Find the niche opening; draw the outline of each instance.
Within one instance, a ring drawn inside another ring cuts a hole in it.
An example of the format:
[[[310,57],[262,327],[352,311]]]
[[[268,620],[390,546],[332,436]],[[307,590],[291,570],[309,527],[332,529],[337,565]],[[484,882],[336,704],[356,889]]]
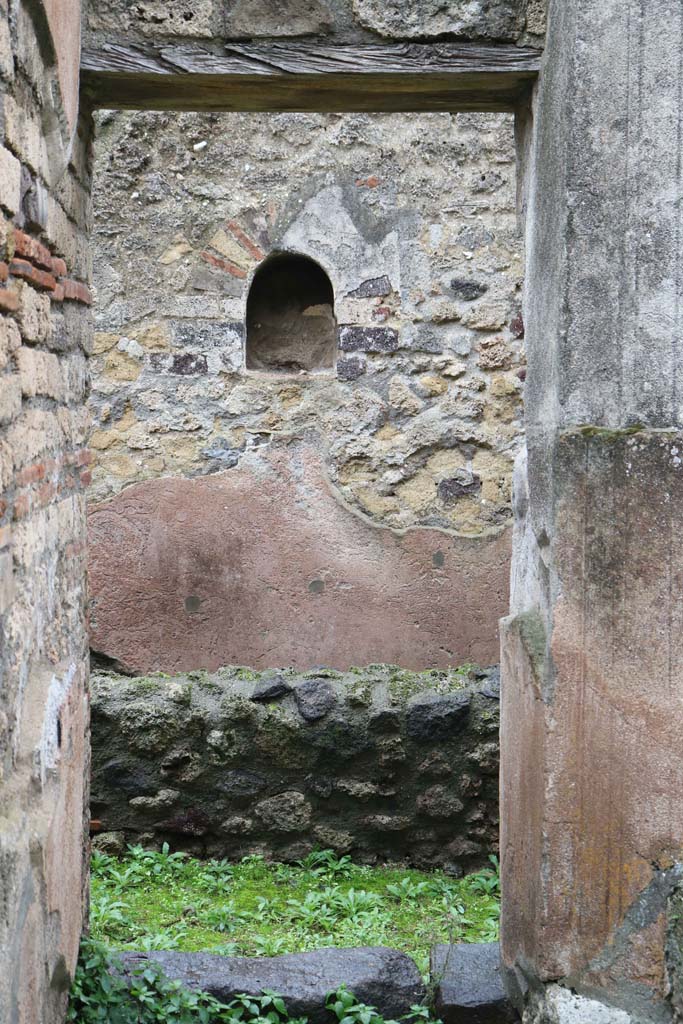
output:
[[[286,372],[334,369],[336,354],[336,322],[334,314],[334,293],[329,277],[317,263],[305,256],[288,254],[279,254],[270,258],[259,268],[252,282],[247,304],[246,367],[250,369]]]

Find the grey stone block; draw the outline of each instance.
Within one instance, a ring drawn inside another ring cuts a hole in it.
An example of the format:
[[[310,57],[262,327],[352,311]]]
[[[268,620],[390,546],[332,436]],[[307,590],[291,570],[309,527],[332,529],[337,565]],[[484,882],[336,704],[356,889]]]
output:
[[[329,682],[322,678],[308,679],[296,686],[294,692],[299,712],[306,721],[315,721],[325,716],[336,703],[336,697],[333,688]]]
[[[385,1018],[396,1018],[407,1013],[413,1003],[424,1002],[425,990],[416,964],[402,952],[383,947],[362,947],[349,949],[328,948],[300,954],[288,954],[271,958],[234,958],[202,953],[154,952],[144,953],[124,953],[121,957],[126,975],[152,961],[158,963],[170,978],[179,980],[189,989],[206,991],[226,1003],[241,993],[258,996],[263,990],[272,990],[283,997],[292,1016],[306,1016],[311,1024],[329,1024],[332,1018],[325,1008],[326,997],[343,983],[361,1001],[376,1007]]]
[[[447,740],[464,728],[470,708],[471,697],[468,692],[446,695],[429,694],[416,697],[409,704],[407,710],[407,735],[413,740],[426,741]]]
[[[455,945],[436,945],[431,952],[431,978],[435,986],[435,1008],[437,1016],[446,1024],[512,1024],[519,1021],[519,1017],[507,998],[502,981],[500,962],[500,948],[498,943],[474,944],[462,944]]]

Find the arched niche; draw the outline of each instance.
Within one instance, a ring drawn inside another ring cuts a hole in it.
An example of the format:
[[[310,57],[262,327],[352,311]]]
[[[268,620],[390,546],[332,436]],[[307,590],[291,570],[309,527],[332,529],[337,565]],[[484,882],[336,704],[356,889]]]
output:
[[[283,372],[330,370],[334,368],[336,355],[336,327],[333,286],[325,271],[312,259],[299,254],[279,253],[266,260],[256,272],[249,293],[247,305],[246,369]]]

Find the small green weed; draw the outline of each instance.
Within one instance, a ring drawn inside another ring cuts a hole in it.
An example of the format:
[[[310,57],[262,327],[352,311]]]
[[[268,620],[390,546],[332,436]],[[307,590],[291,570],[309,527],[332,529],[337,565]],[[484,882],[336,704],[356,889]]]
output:
[[[104,942],[113,949],[177,949],[183,951],[205,950],[230,955],[267,956],[331,946],[388,945],[410,954],[426,975],[430,946],[436,942],[496,940],[498,934],[499,887],[497,859],[492,858],[490,867],[459,881],[440,872],[427,873],[399,867],[371,867],[355,865],[348,856],[339,857],[329,850],[313,853],[297,865],[269,863],[259,856],[247,857],[237,864],[221,860],[202,861],[170,851],[166,845],[157,853],[133,845],[122,860],[96,852],[92,859],[91,932],[94,939]]]

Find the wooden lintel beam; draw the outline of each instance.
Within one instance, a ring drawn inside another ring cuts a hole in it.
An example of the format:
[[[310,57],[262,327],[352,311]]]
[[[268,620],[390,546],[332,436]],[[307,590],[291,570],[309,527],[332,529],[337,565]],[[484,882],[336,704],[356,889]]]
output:
[[[220,54],[196,44],[153,48],[136,45],[105,44],[98,49],[85,49],[81,69],[82,87],[95,107],[191,111],[413,112],[420,111],[512,111],[532,86],[540,67],[540,52],[511,45],[452,44],[399,44],[364,46],[319,46],[303,43],[261,46],[226,44]]]

